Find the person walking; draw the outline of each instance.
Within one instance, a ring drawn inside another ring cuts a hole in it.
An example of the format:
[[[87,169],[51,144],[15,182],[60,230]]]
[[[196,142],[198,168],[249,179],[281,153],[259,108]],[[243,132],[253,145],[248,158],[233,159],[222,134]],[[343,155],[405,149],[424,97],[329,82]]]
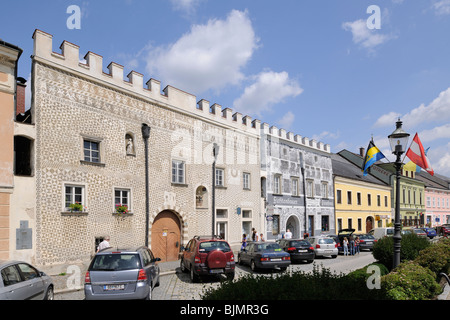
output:
[[[356,236],[355,241],[355,255],[356,253],[359,254],[360,252],[360,240],[358,236]]]
[[[245,249],[247,245],[247,237],[245,233],[244,232],[242,239],[241,250]]]
[[[260,235],[260,241],[264,242],[265,240],[262,232]]]
[[[285,239],[291,239],[292,238],[292,234],[290,230],[291,229],[287,229],[286,233],[285,234]]]
[[[344,237],[343,242],[344,257],[345,256],[349,255],[348,254],[348,242],[347,237]]]

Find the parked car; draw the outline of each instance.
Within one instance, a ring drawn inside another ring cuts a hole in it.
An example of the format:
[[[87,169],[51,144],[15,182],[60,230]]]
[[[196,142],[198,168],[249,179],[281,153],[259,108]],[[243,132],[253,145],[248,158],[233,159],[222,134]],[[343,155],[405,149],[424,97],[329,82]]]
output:
[[[369,234],[373,235],[377,240],[383,237],[388,236],[393,236],[394,234],[394,228],[392,227],[384,227],[380,228],[376,228],[369,231]]]
[[[444,224],[440,226],[438,226],[436,227],[436,231],[438,235],[443,236],[449,236],[450,234],[450,224]]]
[[[316,257],[319,256],[331,256],[332,258],[336,258],[338,254],[338,248],[337,244],[332,238],[325,236],[314,236],[307,238],[307,239],[311,244],[314,248]]]
[[[423,229],[426,233],[428,237],[428,238],[432,239],[437,236],[437,233],[435,228],[431,228],[425,227],[427,228],[423,228]]]
[[[304,239],[281,239],[278,243],[282,249],[286,252],[290,254],[290,258],[291,262],[297,262],[306,260],[308,263],[312,263],[314,261],[315,253],[314,249],[308,241]]]
[[[86,300],[109,300],[152,299],[152,292],[155,287],[159,286],[160,278],[160,270],[157,264],[161,259],[154,256],[150,249],[142,246],[137,248],[123,249],[108,248],[100,251],[94,256],[86,272],[84,290]]]
[[[359,237],[360,243],[360,250],[367,250],[372,251],[373,247],[373,246],[377,241],[373,235],[369,234],[357,234],[353,236],[355,237],[353,238]]]
[[[245,248],[240,251],[238,255],[238,261],[239,265],[246,264],[250,265],[251,269],[254,271],[258,269],[278,269],[282,271],[286,270],[291,263],[290,258],[290,254],[284,251],[277,242],[252,242]]]
[[[230,280],[234,279],[235,273],[235,261],[233,252],[228,242],[220,238],[208,236],[204,237],[196,236],[188,242],[187,246],[182,248],[182,254],[180,264],[181,270],[184,272],[190,272],[190,277],[192,282],[198,282],[201,276],[207,276],[223,274]]]
[[[413,233],[414,233],[420,237],[428,238],[427,237],[427,233],[421,228],[412,228]]]
[[[0,260],[0,300],[53,300],[54,296],[54,285],[52,279],[43,272],[38,270],[30,264],[22,261],[4,261]]]

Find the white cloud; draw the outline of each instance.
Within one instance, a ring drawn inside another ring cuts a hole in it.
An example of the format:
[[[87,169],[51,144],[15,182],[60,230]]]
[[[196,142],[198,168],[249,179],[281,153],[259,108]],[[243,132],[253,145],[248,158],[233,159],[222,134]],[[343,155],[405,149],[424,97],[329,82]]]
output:
[[[193,25],[190,31],[175,42],[170,45],[150,48],[147,58],[147,71],[154,75],[162,81],[196,95],[210,89],[219,90],[228,85],[236,85],[245,77],[241,70],[248,62],[257,46],[258,41],[247,13],[233,9],[225,20],[211,19],[204,25]]]
[[[389,113],[384,115],[383,115],[375,122],[374,127],[380,127],[393,126],[393,125],[398,119],[401,115],[400,113],[392,112]]]
[[[340,132],[334,133],[327,131],[323,131],[323,132],[317,135],[313,135],[311,138],[317,141],[323,141],[329,139],[338,139],[340,135]]]
[[[170,1],[172,5],[175,10],[181,11],[187,14],[192,14],[203,0],[170,0]]]
[[[450,139],[450,124],[445,124],[445,125],[426,130],[423,131],[419,133],[419,136],[422,143],[433,141],[439,139]]]
[[[450,14],[450,0],[440,0],[442,1],[435,2],[432,6],[436,15],[446,15]]]
[[[303,90],[295,80],[289,78],[288,72],[282,72],[264,71],[253,77],[254,83],[246,87],[243,94],[237,99],[233,103],[235,109],[241,113],[251,115],[261,116],[261,113],[265,111],[270,111],[273,105],[282,102],[289,97],[295,97],[303,92]]]
[[[282,128],[288,130],[290,129],[295,120],[295,115],[290,111],[288,111],[282,118],[277,121],[277,124]]]
[[[367,21],[362,19],[351,22],[344,22],[342,25],[343,29],[352,33],[354,43],[362,46],[367,49],[372,49],[380,45],[393,38],[392,35],[381,34],[378,29],[369,29],[367,26]]]

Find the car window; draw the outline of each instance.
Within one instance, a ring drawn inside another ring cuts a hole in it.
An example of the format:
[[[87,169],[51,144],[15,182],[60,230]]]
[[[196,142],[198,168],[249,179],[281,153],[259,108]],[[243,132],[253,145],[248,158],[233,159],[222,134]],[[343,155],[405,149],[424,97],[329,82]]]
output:
[[[39,273],[36,269],[29,265],[28,264],[20,263],[18,266],[23,276],[25,281],[33,279],[39,277]]]
[[[389,235],[393,235],[394,233],[394,229],[386,229],[386,234]]]
[[[92,266],[90,270],[95,271],[115,271],[126,270],[137,269],[141,267],[140,260],[138,254],[104,254],[100,255],[96,255],[92,263]]]
[[[333,244],[334,242],[334,240],[330,238],[321,238],[323,239],[319,239],[318,243],[321,244]]]
[[[290,246],[294,247],[301,246],[305,246],[310,244],[305,240],[300,240],[302,241],[292,241],[290,242]]]
[[[229,247],[228,243],[227,243],[223,241],[208,241],[204,242],[201,242],[199,246],[199,252],[205,253],[203,252],[209,252],[213,250],[220,250],[226,252],[231,251],[230,247]]]
[[[257,251],[272,252],[277,251],[281,251],[281,250],[280,246],[276,243],[266,243],[262,244],[258,244],[257,247]]]
[[[147,250],[143,249],[141,252],[144,265],[144,266],[148,266],[151,262],[151,258]]]
[[[4,287],[18,283],[22,281],[21,277],[17,269],[14,264],[13,266],[8,266],[1,270],[1,274],[3,281]]]

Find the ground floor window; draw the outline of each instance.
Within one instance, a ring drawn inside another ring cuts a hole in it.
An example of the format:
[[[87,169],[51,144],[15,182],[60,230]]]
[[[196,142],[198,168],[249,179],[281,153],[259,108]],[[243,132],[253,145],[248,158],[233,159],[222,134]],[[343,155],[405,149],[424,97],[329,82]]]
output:
[[[85,197],[84,186],[69,185],[65,185],[65,211],[83,211],[83,209],[85,205]],[[82,206],[81,209],[79,206]]]
[[[325,215],[321,217],[321,230],[324,231],[329,231],[329,216]]]

